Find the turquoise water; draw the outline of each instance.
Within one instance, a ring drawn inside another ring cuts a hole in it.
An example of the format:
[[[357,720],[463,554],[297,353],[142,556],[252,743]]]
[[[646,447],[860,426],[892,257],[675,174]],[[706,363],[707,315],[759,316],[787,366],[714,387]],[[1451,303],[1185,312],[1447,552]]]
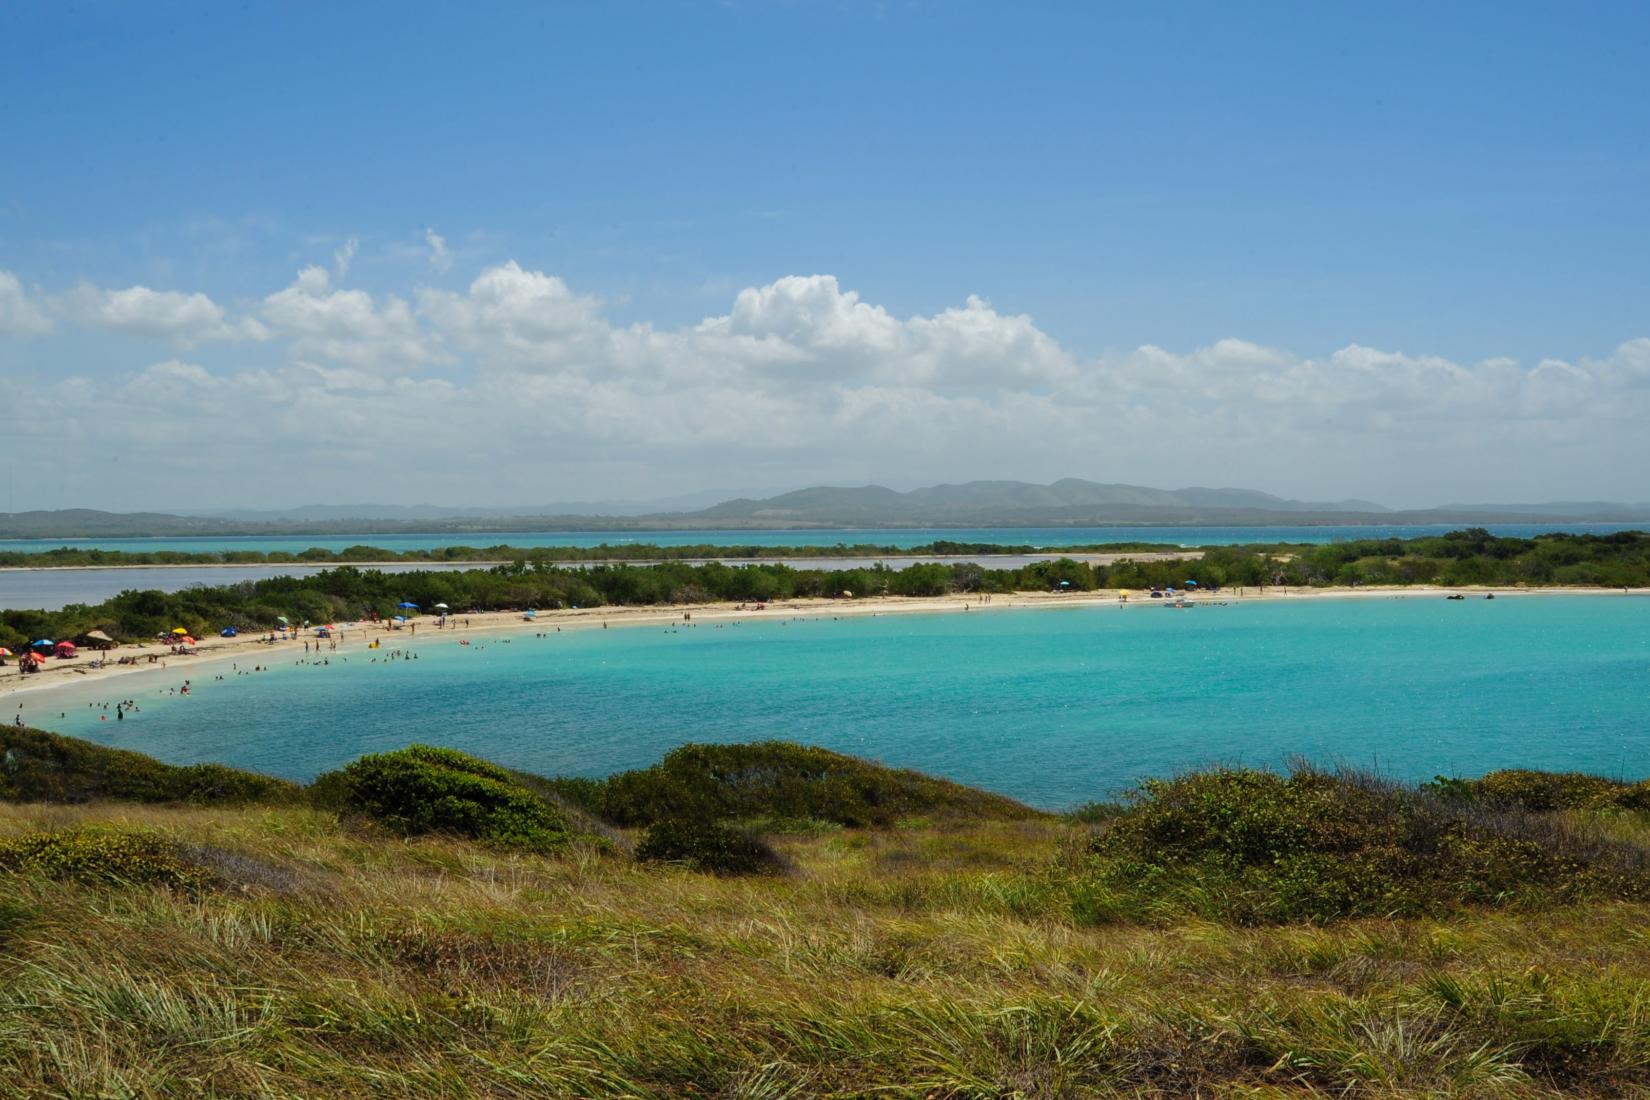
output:
[[[192,552],[247,551],[298,553],[313,547],[339,551],[357,544],[399,551],[433,549],[450,546],[582,547],[643,543],[667,546],[694,545],[745,545],[787,547],[869,544],[907,548],[941,540],[1002,545],[1067,546],[1133,541],[1192,546],[1272,542],[1322,543],[1367,538],[1408,538],[1444,533],[1464,525],[1387,525],[1238,527],[1132,526],[1029,528],[917,528],[829,530],[743,530],[497,533],[304,536],[265,536],[51,539],[0,539],[0,551],[33,553],[60,547],[147,552],[166,550]],[[1559,531],[1602,533],[1639,528],[1644,524],[1573,523],[1569,524],[1500,524],[1487,527],[1495,534],[1516,537]]]
[[[470,750],[509,765],[545,774],[595,775],[648,764],[684,740],[794,739],[922,769],[1057,809],[1113,794],[1139,779],[1212,763],[1280,764],[1292,756],[1372,767],[1409,780],[1519,766],[1645,776],[1650,770],[1650,598],[1540,596],[1454,602],[1430,598],[1320,600],[1203,607],[1185,613],[1150,604],[764,622],[718,628],[584,630],[460,646],[452,636],[419,642],[419,660],[372,664],[360,649],[324,668],[284,663],[274,671],[236,678],[226,663],[194,665],[195,693],[187,698],[163,695],[185,672],[67,689],[49,699],[20,697],[26,720],[179,763],[212,760],[304,779],[364,753],[421,741]],[[118,725],[84,704],[119,694],[139,697],[143,711]]]

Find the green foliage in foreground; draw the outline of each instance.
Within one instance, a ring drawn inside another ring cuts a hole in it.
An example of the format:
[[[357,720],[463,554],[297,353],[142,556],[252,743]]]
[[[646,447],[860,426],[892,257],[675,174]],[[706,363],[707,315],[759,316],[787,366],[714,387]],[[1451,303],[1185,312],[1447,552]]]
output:
[[[649,827],[636,847],[635,856],[639,861],[679,863],[699,872],[728,876],[777,873],[783,869],[783,862],[770,846],[751,834],[713,821],[674,819],[657,822]]]
[[[1301,769],[1288,776],[1250,770],[1213,771],[1146,783],[1132,805],[1102,828],[1076,867],[1075,909],[1083,920],[1160,919],[1189,914],[1242,924],[1332,920],[1358,916],[1439,914],[1469,906],[1561,904],[1583,899],[1650,899],[1650,851],[1607,839],[1596,831],[1545,813],[1509,809],[1485,810],[1470,802],[1352,774]]]
[[[215,764],[170,766],[144,754],[110,748],[28,727],[0,726],[0,799],[12,801],[77,802],[106,799],[142,802],[242,803],[285,803],[299,800],[304,794],[298,785],[272,777]]]
[[[1457,779],[1439,776],[1428,788],[1441,795],[1497,809],[1543,812],[1566,810],[1609,810],[1650,811],[1650,780],[1633,783],[1577,772],[1558,773],[1518,769],[1493,771],[1478,779]]]
[[[1051,873],[1091,832],[1064,819],[988,820],[772,837],[790,873],[754,879],[702,875],[585,850],[548,857],[435,835],[404,844],[340,826],[335,816],[302,807],[0,806],[0,845],[52,828],[144,828],[175,839],[183,852],[226,843],[238,857],[288,869],[237,889],[187,889],[30,872],[0,876],[0,1096],[406,1098],[912,1098],[1222,1097],[1525,1100],[1650,1096],[1650,905],[1628,902],[1452,911],[1443,916],[1246,927],[1193,919],[1095,928],[1072,920]],[[1644,846],[1650,830],[1636,814],[1611,819],[1625,841]]]
[[[175,842],[152,832],[85,828],[73,828],[55,831],[35,832],[0,840],[0,873],[33,874],[91,884],[118,885],[161,885],[195,892],[212,883],[213,875],[206,868],[188,859]]]
[[[337,772],[320,776],[315,786],[319,799],[334,801],[344,811],[365,816],[396,833],[409,836],[437,832],[453,834],[501,846],[549,853],[565,848],[572,836],[568,821],[561,812],[517,782],[508,771],[461,752],[415,744],[403,750],[364,756]]]
[[[1020,819],[1036,816],[1036,811],[1014,800],[905,769],[895,769],[824,749],[779,741],[739,744],[686,744],[674,750],[651,768],[618,773],[603,780],[551,780],[555,791],[613,826],[635,827],[678,818],[814,820],[849,826],[888,826],[909,815]]]
[[[401,833],[429,829],[407,844],[315,806],[110,802],[49,806],[0,803],[0,1096],[408,1097],[770,1098],[1373,1097],[1388,1100],[1650,1096],[1650,911],[1644,884],[1650,817],[1619,797],[1632,784],[1519,771],[1416,789],[1325,772],[1212,771],[1147,785],[1134,800],[1073,817],[1042,816],[995,797],[918,799],[921,778],[890,771],[865,792],[842,778],[876,766],[792,745],[693,746],[635,789],[665,791],[670,777],[726,819],[865,817],[880,827],[747,832],[714,817],[654,821],[629,859],[618,846],[489,843],[488,830],[533,835],[511,813],[545,813],[529,780],[463,754],[418,746],[357,761],[309,790],[316,803],[353,803]],[[915,817],[886,809],[885,794],[904,790]]]

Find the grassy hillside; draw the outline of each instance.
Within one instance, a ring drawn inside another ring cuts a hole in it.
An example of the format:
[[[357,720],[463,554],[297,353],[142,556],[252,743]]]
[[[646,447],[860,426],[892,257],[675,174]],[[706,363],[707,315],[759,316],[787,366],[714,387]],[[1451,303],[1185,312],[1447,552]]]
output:
[[[1645,1095],[1650,1088],[1650,909],[1642,901],[1650,823],[1620,785],[1527,773],[1416,790],[1330,773],[1211,772],[1146,787],[1130,802],[1067,818],[951,806],[856,827],[765,810],[754,795],[707,823],[736,832],[765,817],[758,840],[779,862],[761,874],[698,874],[689,862],[636,859],[628,829],[597,837],[572,822],[551,846],[411,822],[376,764],[354,795],[341,779],[270,802],[0,802],[0,1096],[604,1097],[1571,1096]],[[555,788],[430,749],[392,757],[393,773],[428,764],[426,780],[519,810]],[[795,747],[754,746],[733,760],[747,766]],[[1311,898],[1305,908],[1255,903],[1269,897]]]

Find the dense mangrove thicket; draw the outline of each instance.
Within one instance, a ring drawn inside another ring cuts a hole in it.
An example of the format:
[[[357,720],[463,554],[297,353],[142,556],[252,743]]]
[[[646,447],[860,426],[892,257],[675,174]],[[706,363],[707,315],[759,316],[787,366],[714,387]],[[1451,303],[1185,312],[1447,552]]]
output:
[[[1309,546],[1211,547],[1197,560],[1121,560],[1107,566],[1060,557],[1000,571],[971,562],[914,564],[898,570],[870,561],[864,567],[838,570],[809,569],[773,562],[739,564],[674,562],[563,567],[549,561],[518,561],[486,569],[387,573],[345,566],[302,577],[283,577],[175,592],[129,591],[96,606],[73,605],[57,611],[11,610],[0,612],[0,645],[16,648],[38,638],[76,638],[97,629],[119,639],[145,638],[178,626],[209,635],[227,626],[254,630],[271,629],[283,615],[295,623],[343,621],[395,614],[404,600],[427,610],[443,602],[456,612],[510,609],[660,605],[844,596],[937,596],[948,592],[1077,591],[1178,586],[1194,580],[1199,587],[1415,584],[1522,586],[1565,585],[1636,587],[1650,585],[1650,534],[1548,535],[1527,539],[1495,537],[1480,529],[1424,538],[1360,541]]]

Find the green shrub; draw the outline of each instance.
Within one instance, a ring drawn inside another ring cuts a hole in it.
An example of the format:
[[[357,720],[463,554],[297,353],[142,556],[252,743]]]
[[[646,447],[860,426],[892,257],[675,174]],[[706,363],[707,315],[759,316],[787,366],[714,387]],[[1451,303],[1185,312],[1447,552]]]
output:
[[[920,815],[1021,819],[1037,816],[1037,812],[1014,800],[908,770],[891,768],[819,748],[778,741],[727,745],[687,744],[671,752],[652,768],[620,773],[603,780],[552,780],[552,788],[562,797],[616,826],[635,827],[672,819],[813,819],[848,826],[890,826],[903,816]]]
[[[134,885],[159,884],[195,893],[215,881],[210,871],[188,860],[177,845],[159,834],[85,828],[50,832],[37,832],[0,840],[0,872],[40,874],[55,878],[97,884]]]
[[[1095,837],[1078,876],[1080,909],[1091,918],[1167,916],[1182,912],[1244,923],[1435,913],[1466,905],[1495,905],[1517,901],[1564,901],[1587,897],[1650,898],[1650,868],[1642,851],[1602,840],[1548,814],[1501,812],[1356,775],[1300,770],[1288,776],[1253,770],[1225,770],[1145,783],[1132,806]]]
[[[1080,824],[1094,825],[1103,824],[1127,812],[1127,807],[1115,801],[1093,801],[1083,804],[1063,815],[1070,820]]]
[[[1650,781],[1635,784],[1584,773],[1508,769],[1491,772],[1478,779],[1436,778],[1429,788],[1445,796],[1503,809],[1519,809],[1537,812],[1596,809],[1614,807],[1637,810],[1650,809]]]
[[[346,811],[361,814],[404,836],[442,831],[503,846],[550,852],[564,847],[571,835],[564,815],[514,781],[506,770],[454,750],[415,745],[402,750],[362,757],[339,771],[323,776],[316,783]]]
[[[783,869],[783,862],[773,850],[754,836],[718,823],[701,820],[672,819],[657,822],[649,827],[634,852],[639,861],[682,863],[699,872],[726,876],[773,874]]]
[[[204,804],[290,803],[302,798],[302,788],[284,780],[214,764],[172,767],[143,754],[105,747],[27,727],[0,727],[0,800],[80,803],[100,799],[144,802],[187,802]]]

